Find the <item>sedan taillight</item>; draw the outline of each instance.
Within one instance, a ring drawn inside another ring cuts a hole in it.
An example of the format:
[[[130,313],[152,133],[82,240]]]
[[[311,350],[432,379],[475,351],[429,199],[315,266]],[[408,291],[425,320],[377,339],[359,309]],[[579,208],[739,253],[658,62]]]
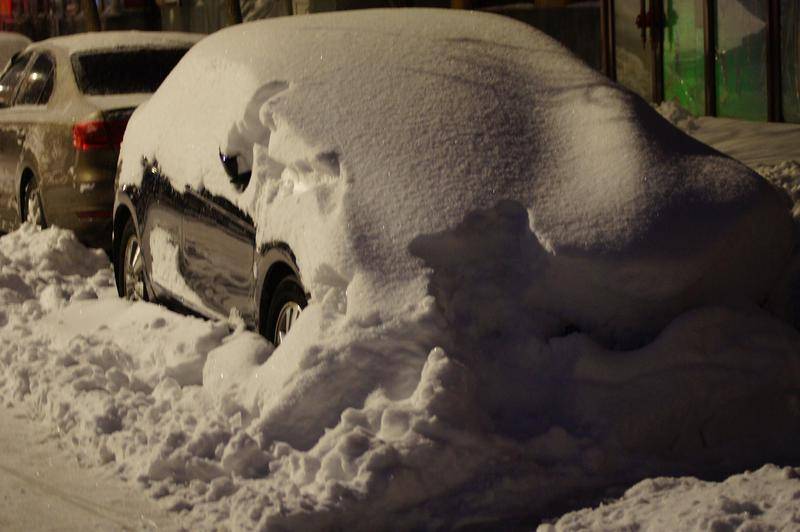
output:
[[[75,124],[72,131],[73,137],[73,144],[76,149],[83,151],[88,151],[98,149],[111,148],[118,149],[122,141],[125,129],[127,124],[127,120],[101,120],[97,121],[89,121]]]

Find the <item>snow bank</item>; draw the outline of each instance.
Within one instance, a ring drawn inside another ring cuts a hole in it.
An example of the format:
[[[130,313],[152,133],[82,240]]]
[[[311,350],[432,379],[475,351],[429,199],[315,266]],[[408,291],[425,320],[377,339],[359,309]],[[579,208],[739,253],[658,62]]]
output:
[[[800,528],[800,512],[798,504],[800,497],[800,470],[790,467],[780,468],[773,465],[768,465],[756,471],[733,476],[721,483],[706,482],[693,478],[654,478],[643,481],[627,490],[621,499],[594,508],[566,514],[554,524],[538,526],[537,532],[557,532],[579,530],[790,530]]]
[[[188,528],[277,529],[326,529],[444,528],[536,515],[561,497],[678,468],[712,472],[795,451],[797,436],[798,333],[760,311],[708,308],[682,315],[646,347],[624,353],[608,350],[579,332],[541,341],[531,331],[545,326],[532,317],[489,335],[479,328],[464,337],[447,336],[445,322],[430,297],[404,321],[378,331],[362,322],[360,338],[335,337],[315,350],[297,350],[306,335],[299,331],[340,327],[344,286],[332,288],[277,350],[233,319],[217,323],[177,315],[157,305],[117,300],[103,254],[83,248],[70,233],[54,228],[42,231],[27,226],[0,239],[0,270],[4,317],[0,327],[0,395],[5,403],[20,404],[55,428],[86,464],[102,464],[141,484],[167,508],[183,512]],[[386,375],[385,364],[412,386],[407,390],[374,384]],[[362,392],[367,397],[320,425],[341,393],[354,403]],[[424,353],[418,368],[409,357],[434,339],[442,344]]]

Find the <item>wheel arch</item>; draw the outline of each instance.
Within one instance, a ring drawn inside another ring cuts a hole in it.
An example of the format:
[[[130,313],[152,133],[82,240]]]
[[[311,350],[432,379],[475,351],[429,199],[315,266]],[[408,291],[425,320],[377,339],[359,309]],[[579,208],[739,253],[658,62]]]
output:
[[[127,222],[132,219],[135,227],[136,226],[136,222],[128,205],[124,204],[118,204],[113,214],[112,237],[112,260],[115,265],[119,252],[121,235]]]

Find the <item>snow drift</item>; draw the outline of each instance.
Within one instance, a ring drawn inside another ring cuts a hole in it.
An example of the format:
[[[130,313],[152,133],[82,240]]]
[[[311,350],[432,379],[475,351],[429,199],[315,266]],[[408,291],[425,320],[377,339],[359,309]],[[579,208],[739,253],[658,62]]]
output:
[[[592,71],[544,34],[494,15],[423,10],[373,10],[257,22],[223,30],[199,42],[129,123],[122,151],[121,184],[139,183],[143,157],[156,162],[178,191],[187,185],[227,197],[256,220],[258,244],[282,240],[293,248],[312,301],[278,350],[238,325],[234,312],[227,326],[178,317],[153,305],[106,301],[84,303],[47,295],[37,279],[63,276],[45,260],[20,262],[15,244],[3,258],[17,318],[48,301],[50,335],[31,348],[8,348],[0,359],[19,400],[29,401],[85,448],[143,483],[175,509],[191,509],[190,520],[240,529],[378,528],[447,528],[503,518],[540,515],[560,496],[657,473],[726,470],[798,454],[800,335],[757,307],[785,266],[792,247],[792,224],[784,198],[754,172],[675,130],[641,100]],[[254,177],[241,193],[229,182],[217,158],[220,147],[252,167]],[[173,247],[161,250],[158,275],[180,285],[179,237],[161,234]],[[9,346],[21,342],[27,329],[3,327]],[[51,382],[73,383],[49,398]],[[75,335],[82,315],[93,329]],[[62,233],[47,231],[30,236],[44,241]],[[41,370],[24,369],[32,358]],[[47,246],[32,247],[48,258]]]
[[[797,502],[800,497],[800,471],[796,468],[768,465],[754,472],[748,472],[731,477],[721,484],[701,481],[695,478],[657,478],[645,480],[627,490],[622,498],[592,510],[583,510],[565,515],[555,523],[538,527],[537,532],[559,532],[576,530],[638,530],[642,529],[677,530],[789,530],[800,528],[800,513]]]

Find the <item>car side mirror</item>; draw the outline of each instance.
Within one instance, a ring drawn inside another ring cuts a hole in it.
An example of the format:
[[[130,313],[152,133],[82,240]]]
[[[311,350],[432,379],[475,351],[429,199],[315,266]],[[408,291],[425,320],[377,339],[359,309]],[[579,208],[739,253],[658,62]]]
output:
[[[231,182],[237,189],[240,193],[245,190],[251,178],[252,172],[248,171],[240,173],[239,170],[238,155],[226,155],[219,149],[219,157],[222,165]]]

